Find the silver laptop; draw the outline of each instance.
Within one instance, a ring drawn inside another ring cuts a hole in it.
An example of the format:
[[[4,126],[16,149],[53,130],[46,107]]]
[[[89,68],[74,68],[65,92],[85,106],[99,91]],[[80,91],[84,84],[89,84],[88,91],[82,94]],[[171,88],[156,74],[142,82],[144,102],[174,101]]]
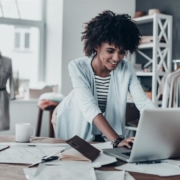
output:
[[[180,157],[180,108],[163,109],[157,108],[158,109],[144,110],[140,118],[139,124],[132,149],[124,148],[105,149],[102,151],[106,154],[110,155],[127,162],[138,162],[158,160],[166,159],[171,158],[176,158]]]

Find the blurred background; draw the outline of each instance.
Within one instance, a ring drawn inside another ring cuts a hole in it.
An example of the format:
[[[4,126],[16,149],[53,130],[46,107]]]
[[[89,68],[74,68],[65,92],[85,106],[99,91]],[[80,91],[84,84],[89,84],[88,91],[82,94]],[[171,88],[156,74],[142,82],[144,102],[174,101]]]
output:
[[[68,63],[77,58],[84,56],[83,49],[83,45],[81,41],[81,33],[84,27],[84,23],[88,21],[93,17],[105,10],[109,10],[120,14],[124,13],[128,14],[133,18],[142,18],[146,16],[150,16],[149,9],[158,9],[160,14],[164,14],[173,18],[172,24],[170,28],[172,28],[170,41],[171,43],[169,47],[171,51],[169,56],[172,65],[167,67],[168,72],[172,71],[175,65],[179,62],[180,56],[180,33],[179,29],[180,25],[180,0],[174,0],[172,1],[166,0],[103,0],[18,0],[0,0],[0,53],[2,57],[8,57],[12,63],[12,68],[14,95],[11,96],[9,113],[10,115],[10,124],[9,129],[1,130],[0,134],[5,135],[15,135],[15,123],[28,122],[37,128],[37,124],[39,117],[39,110],[38,103],[40,95],[50,92],[60,95],[66,96],[72,89],[71,82],[68,71]],[[152,93],[154,86],[152,79],[154,75],[152,71],[152,65],[142,68],[147,63],[139,53],[125,57],[132,62],[139,73],[139,79],[145,91],[150,92],[149,97],[160,106],[159,100],[156,102]],[[49,110],[43,111],[41,131],[41,136],[49,136]],[[152,24],[149,23],[138,26],[142,34],[146,36],[152,35],[153,31]],[[151,56],[153,49],[143,49],[148,56]],[[7,88],[8,94],[12,94],[8,79]],[[140,11],[145,13],[138,15],[135,13]],[[141,74],[146,72],[153,74],[150,75]],[[158,91],[158,85],[155,85],[155,91]],[[130,108],[135,107],[131,103]],[[166,72],[164,71],[162,66],[162,72]],[[168,58],[165,63],[168,63]]]

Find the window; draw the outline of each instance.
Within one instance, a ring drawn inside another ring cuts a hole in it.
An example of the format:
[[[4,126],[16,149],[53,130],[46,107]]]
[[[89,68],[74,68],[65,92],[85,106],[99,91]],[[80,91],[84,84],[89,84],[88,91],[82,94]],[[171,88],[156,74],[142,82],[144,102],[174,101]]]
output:
[[[17,28],[16,26],[14,32],[15,32],[14,39],[14,49],[17,50],[22,51],[26,51],[26,52],[31,50],[30,47],[31,28],[21,27]]]
[[[20,33],[16,32],[15,35],[15,48],[20,48]]]
[[[43,39],[45,30],[45,2],[47,1],[41,0],[0,0],[0,50],[4,56],[6,56],[12,59],[13,71],[18,73],[20,81],[36,82],[44,80],[44,48],[45,44]]]
[[[4,25],[0,24],[0,40],[1,38],[0,45],[0,50],[3,56],[6,56],[12,59],[13,71],[18,73],[20,81],[26,81],[37,82],[39,74],[38,75],[38,70],[39,60],[38,62],[39,56],[39,36],[40,32],[38,28],[32,27],[31,28],[27,27],[23,27],[23,26],[19,27],[11,25]]]
[[[44,0],[0,0],[0,17],[9,18],[18,19],[35,20],[40,20],[42,19],[41,15],[42,9],[42,1]]]
[[[28,49],[30,48],[30,33],[25,33],[25,36],[24,47]]]

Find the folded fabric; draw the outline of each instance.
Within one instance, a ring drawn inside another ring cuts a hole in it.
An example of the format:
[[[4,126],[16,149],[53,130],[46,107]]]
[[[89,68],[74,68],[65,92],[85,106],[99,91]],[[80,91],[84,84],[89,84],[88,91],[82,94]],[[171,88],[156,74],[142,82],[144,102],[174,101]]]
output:
[[[56,107],[59,103],[47,100],[42,100],[38,101],[38,104],[37,104],[40,109],[44,110],[49,107],[51,106],[55,106]]]
[[[42,94],[39,98],[39,100],[47,100],[59,103],[64,99],[64,96],[61,94],[54,93],[50,92],[51,93],[46,93]]]
[[[141,39],[140,44],[144,44],[153,42],[153,36],[142,36]],[[157,39],[161,42],[165,42],[164,38],[163,37],[161,39]]]

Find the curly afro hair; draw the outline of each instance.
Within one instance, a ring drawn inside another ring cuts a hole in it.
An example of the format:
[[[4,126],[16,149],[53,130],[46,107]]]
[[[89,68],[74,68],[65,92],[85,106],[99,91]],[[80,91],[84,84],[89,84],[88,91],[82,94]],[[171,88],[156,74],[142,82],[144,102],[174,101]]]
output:
[[[135,23],[131,18],[129,15],[125,14],[119,15],[118,13],[117,15],[111,11],[108,10],[101,13],[90,21],[86,23],[85,30],[82,34],[81,40],[84,41],[84,49],[85,55],[89,57],[90,56],[94,54],[96,54],[96,52],[95,48],[100,45],[104,42],[108,42],[110,45],[114,43],[115,47],[122,48],[127,52],[128,50],[131,54],[132,53],[137,50],[139,43],[140,43],[141,35]]]

